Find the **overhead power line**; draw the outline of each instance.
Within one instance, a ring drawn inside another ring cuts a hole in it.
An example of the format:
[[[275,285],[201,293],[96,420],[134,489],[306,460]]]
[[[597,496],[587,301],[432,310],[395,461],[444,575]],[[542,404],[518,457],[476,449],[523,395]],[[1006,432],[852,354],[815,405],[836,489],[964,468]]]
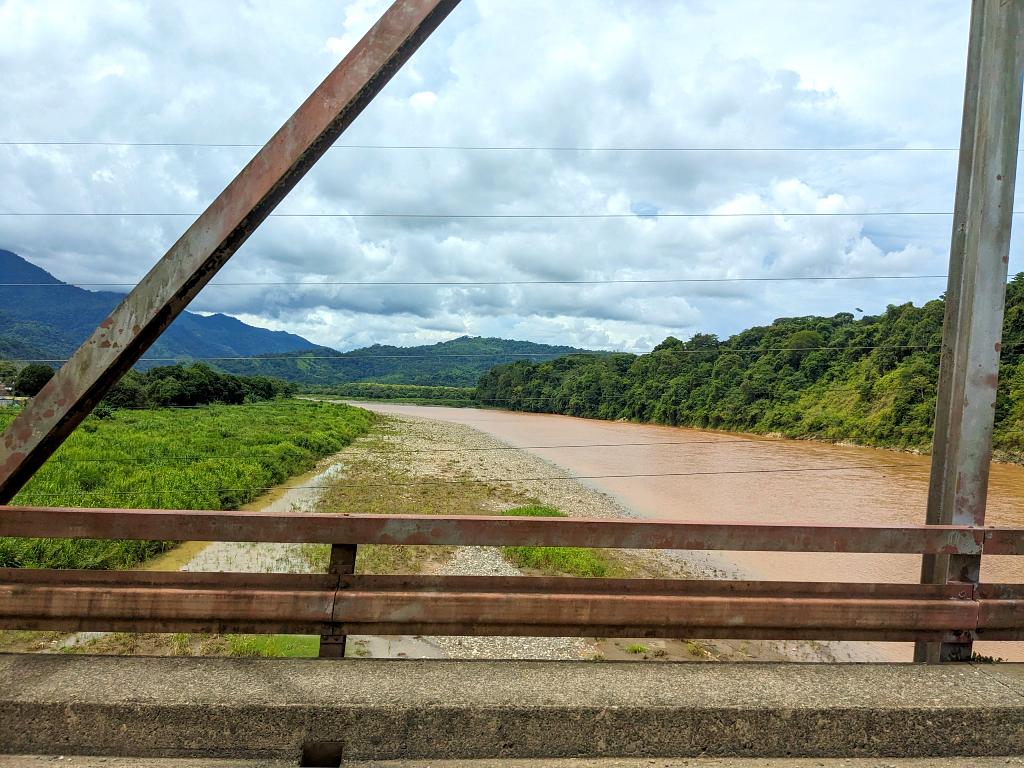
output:
[[[789,467],[735,470],[715,470],[669,473],[653,473],[541,476],[517,478],[497,477],[480,479],[474,478],[404,481],[380,483],[342,483],[326,485],[288,485],[253,488],[177,488],[168,490],[156,489],[138,489],[130,491],[102,491],[75,493],[63,492],[27,493],[35,497],[57,497],[70,495],[113,496],[170,495],[184,491],[216,493],[229,492],[265,492],[273,490],[332,490],[344,488],[389,488],[428,485],[438,486],[449,485],[560,481],[704,476],[721,475],[818,472],[833,472],[863,469],[873,470],[883,467],[899,465],[872,464],[817,467]]]
[[[589,351],[558,353],[540,352],[452,353],[429,355],[350,355],[240,356],[229,356],[142,358],[137,362],[162,362],[185,363],[209,361],[297,361],[324,360],[349,362],[354,361],[393,359],[401,360],[432,359],[497,358],[501,357],[554,359],[559,357],[622,354],[635,355],[639,353],[623,350],[587,350]],[[760,354],[778,352],[801,353],[805,352],[822,351],[916,350],[939,349],[941,344],[923,345],[856,345],[837,347],[798,347],[740,348],[724,347],[684,349],[672,349],[673,353],[688,354],[722,354],[726,353],[747,354]],[[67,358],[9,359],[12,363],[67,363]],[[1003,350],[1007,349],[1010,345],[1004,345]]]
[[[704,440],[555,444],[519,446],[453,447],[407,449],[394,447],[380,448],[357,445],[353,446],[355,455],[362,453],[394,455],[411,454],[517,452],[540,450],[559,450],[611,448],[678,447],[742,445],[746,447],[758,445],[774,448],[795,445],[800,441],[776,439],[766,437],[761,439],[727,438]],[[158,464],[247,459],[275,459],[268,453],[235,453],[226,455],[214,454],[175,454],[148,456],[133,455],[103,457],[89,456],[56,456],[50,460],[51,464],[107,463],[118,464]]]
[[[436,354],[309,354],[300,356],[286,355],[268,355],[264,356],[250,355],[211,357],[140,357],[138,362],[202,362],[206,360],[367,360],[401,360],[434,359],[449,357],[461,358],[466,357],[546,357],[573,354],[611,354],[618,350],[598,350],[591,352],[475,352]],[[32,359],[20,359],[9,357],[6,359],[11,362],[68,362],[68,357],[59,357]]]
[[[459,287],[463,286],[472,287],[525,285],[586,285],[708,283],[757,282],[848,281],[947,279],[947,274],[915,274],[911,275],[878,275],[800,276],[665,278],[557,279],[529,280],[439,281],[337,281],[333,280],[273,281],[217,281],[209,283],[206,287],[302,286],[401,287]],[[134,282],[16,283],[0,283],[0,287],[125,287],[138,285]]]
[[[791,147],[777,146],[681,146],[677,145],[647,146],[569,146],[549,145],[545,146],[440,144],[334,144],[329,149],[379,150],[478,151],[512,152],[523,151],[574,152],[616,152],[631,153],[654,152],[661,153],[740,152],[782,152],[811,153],[815,152],[892,153],[907,152],[911,153],[958,152],[959,147],[859,146],[838,146],[826,147],[804,146]],[[252,143],[196,142],[174,141],[116,141],[94,140],[70,141],[36,141],[0,140],[0,146],[89,147],[184,148],[261,148],[264,144]]]
[[[556,402],[566,404],[566,400],[572,401],[573,395],[541,396],[504,398],[477,398],[472,395],[453,395],[448,398],[435,398],[436,403],[409,403],[404,400],[432,400],[428,398],[406,397],[384,398],[328,392],[326,393],[307,393],[296,396],[299,400],[317,403],[356,402],[363,404],[423,405],[433,407],[464,407],[449,404],[453,401],[470,402],[476,405],[539,403],[547,403]],[[231,408],[238,404],[212,402],[199,405],[169,405],[117,406],[113,410],[122,411],[185,410],[204,410],[212,408]],[[816,395],[828,393],[859,392],[863,390],[863,386],[845,384],[834,386],[826,386],[814,389],[808,393]],[[343,387],[349,385],[358,386],[366,384],[376,384],[376,382],[343,382],[334,386]],[[439,386],[444,387],[449,385],[406,385],[398,384],[397,386]],[[572,446],[532,446],[537,448],[552,447],[574,447]],[[511,411],[512,409],[499,408],[486,410],[502,410]],[[686,445],[701,441],[686,441]],[[740,439],[731,442],[746,442]],[[925,391],[919,389],[905,391]],[[418,449],[412,452],[423,452]],[[263,403],[250,404],[259,405]]]
[[[710,212],[598,213],[530,213],[526,214],[468,213],[461,214],[445,213],[390,212],[370,213],[325,212],[315,213],[270,213],[269,218],[333,218],[372,219],[455,220],[540,220],[544,219],[585,220],[618,219],[714,219],[788,217],[792,218],[867,217],[932,217],[953,216],[950,211],[837,211],[825,212],[792,211],[788,212]],[[0,213],[0,217],[91,217],[114,218],[149,217],[184,217],[195,218],[202,214],[195,212],[102,212],[78,211],[9,211]],[[1020,215],[1021,211],[1014,211],[1013,215]]]
[[[726,439],[712,440],[568,444],[517,446],[466,447],[409,449],[388,447],[378,448],[355,445],[355,453],[410,454],[457,453],[467,452],[471,453],[538,450],[682,446],[701,446],[736,443],[745,445],[757,443],[773,445],[782,442],[769,439]],[[49,463],[112,463],[119,464],[178,463],[197,462],[210,460],[265,459],[274,459],[268,454],[236,454],[225,455],[211,454],[207,455],[197,454],[149,456],[87,457],[54,457]]]

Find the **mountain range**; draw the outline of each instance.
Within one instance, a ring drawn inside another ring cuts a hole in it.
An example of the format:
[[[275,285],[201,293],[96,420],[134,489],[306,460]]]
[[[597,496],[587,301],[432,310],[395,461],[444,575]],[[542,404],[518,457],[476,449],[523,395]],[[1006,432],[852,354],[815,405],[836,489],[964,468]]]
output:
[[[223,361],[217,366],[232,373],[247,375],[268,375],[304,384],[324,386],[349,382],[375,382],[426,385],[474,386],[481,375],[496,365],[522,360],[540,362],[567,355],[596,353],[585,349],[495,338],[463,336],[449,341],[413,347],[400,347],[378,344],[344,353],[333,350],[302,351],[238,361]]]
[[[46,271],[10,251],[0,250],[0,356],[9,359],[63,359],[73,353],[107,316],[123,298],[123,294],[107,291],[90,291],[62,282]],[[282,331],[272,331],[251,326],[231,316],[220,314],[205,316],[185,311],[181,314],[146,353],[145,358],[192,358],[285,353],[300,350],[313,351],[321,348],[302,337]]]
[[[245,357],[249,360],[210,360],[210,366],[234,373],[267,375],[301,383],[327,386],[343,382],[370,381],[415,384],[474,385],[478,377],[496,364],[522,359],[541,361],[568,354],[588,352],[575,348],[493,338],[463,337],[436,344],[413,347],[376,345],[343,353],[291,333],[257,328],[225,314],[202,315],[184,311],[144,355],[140,368],[206,358]],[[0,358],[60,360],[69,357],[125,296],[117,292],[87,290],[64,282],[11,251],[0,249]],[[160,362],[145,363],[149,358],[161,358]]]

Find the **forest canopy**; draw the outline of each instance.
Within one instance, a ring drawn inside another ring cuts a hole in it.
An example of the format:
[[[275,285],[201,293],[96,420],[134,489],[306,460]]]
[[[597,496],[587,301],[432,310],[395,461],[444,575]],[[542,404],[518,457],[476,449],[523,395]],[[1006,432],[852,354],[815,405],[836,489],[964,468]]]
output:
[[[267,376],[239,376],[218,372],[201,363],[156,367],[143,372],[131,370],[109,391],[99,407],[108,409],[203,405],[212,403],[229,404],[253,403],[293,395],[298,390],[296,385]]]
[[[945,302],[938,298],[918,308],[912,304],[890,305],[883,314],[855,319],[851,313],[779,319],[767,326],[750,328],[722,341],[712,334],[697,334],[686,342],[670,336],[648,354],[574,355],[538,363],[523,361],[495,367],[479,379],[476,396],[479,405],[589,417],[786,435],[909,449],[928,449],[931,438]],[[1007,457],[1024,458],[1024,274],[1019,274],[1008,284],[994,446]]]

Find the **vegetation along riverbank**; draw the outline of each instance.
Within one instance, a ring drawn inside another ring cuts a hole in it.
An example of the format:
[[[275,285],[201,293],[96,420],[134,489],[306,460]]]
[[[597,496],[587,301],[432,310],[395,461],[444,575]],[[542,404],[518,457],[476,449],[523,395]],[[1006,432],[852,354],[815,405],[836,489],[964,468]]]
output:
[[[508,449],[508,445],[471,427],[406,416],[382,418],[344,450],[317,465],[316,492],[287,502],[290,507],[333,513],[493,514],[618,517],[629,514],[611,497],[565,477],[564,470],[532,454]],[[598,638],[450,637],[352,637],[348,648],[351,656],[420,656],[466,658],[621,659],[698,660],[711,658],[745,660],[848,658],[841,644],[619,639]],[[699,552],[680,557],[668,553],[564,548],[429,547],[360,546],[355,570],[360,573],[426,573],[444,575],[522,575],[551,574],[693,578],[724,577],[715,560]],[[7,638],[25,649],[91,653],[182,655],[204,654],[314,656],[317,652],[317,637],[287,636],[163,635],[110,635],[74,638],[37,635]],[[170,567],[199,570],[324,572],[327,564],[328,546],[219,542]]]
[[[367,411],[345,405],[294,400],[281,400],[241,405],[212,405],[198,408],[118,409],[102,417],[90,416],[12,501],[19,505],[194,509],[233,509],[252,500],[268,488],[311,468],[323,457],[336,453],[369,428],[377,417]],[[0,567],[45,567],[101,569],[131,566],[173,546],[173,542],[154,542],[0,538]],[[0,430],[6,427],[15,413],[0,410]]]
[[[939,298],[920,307],[909,304],[888,307],[884,314],[857,318],[849,312],[825,317],[778,318],[772,325],[750,328],[722,341],[712,334],[698,334],[686,342],[669,337],[648,354],[574,355],[541,362],[519,361],[491,369],[477,382],[476,399],[481,406],[599,418],[749,432],[920,451],[930,449],[945,302]],[[1008,283],[994,444],[998,459],[1024,462],[1024,273]]]

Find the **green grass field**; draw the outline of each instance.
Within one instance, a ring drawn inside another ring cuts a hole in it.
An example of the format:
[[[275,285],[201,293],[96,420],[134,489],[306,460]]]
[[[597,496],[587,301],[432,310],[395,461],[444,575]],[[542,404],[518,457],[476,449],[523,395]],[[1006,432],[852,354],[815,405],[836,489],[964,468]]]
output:
[[[193,409],[120,410],[105,418],[89,417],[13,500],[16,505],[190,509],[233,509],[247,503],[267,489],[314,467],[319,459],[342,449],[369,428],[377,417],[364,410],[343,405],[289,400],[246,405],[210,406]],[[102,569],[128,567],[170,548],[173,542],[151,542],[0,538],[0,567],[39,567]],[[0,411],[0,430],[6,427],[15,413]]]
[[[316,636],[292,635],[229,635],[227,639],[230,655],[252,657],[303,658],[318,657],[320,637]]]
[[[504,556],[513,564],[519,567],[548,573],[587,577],[602,577],[619,575],[616,568],[599,550],[587,548],[563,547],[516,546],[502,548]],[[514,516],[549,517],[568,517],[565,513],[552,507],[540,505],[531,505],[505,510],[500,514]]]

